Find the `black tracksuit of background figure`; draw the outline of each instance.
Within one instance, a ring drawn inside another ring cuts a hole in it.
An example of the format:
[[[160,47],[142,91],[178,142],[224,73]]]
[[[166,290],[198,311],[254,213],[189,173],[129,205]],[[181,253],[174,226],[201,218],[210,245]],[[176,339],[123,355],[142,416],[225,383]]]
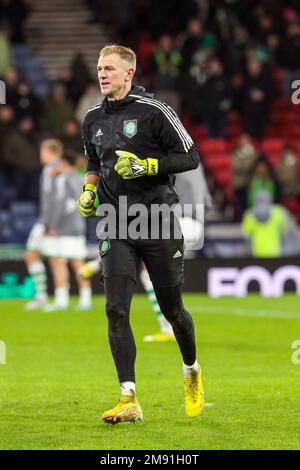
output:
[[[140,87],[133,87],[126,97],[118,101],[104,100],[103,104],[90,110],[85,117],[83,131],[87,162],[87,173],[100,175],[98,190],[100,204],[110,203],[118,210],[119,196],[128,196],[128,207],[135,203],[142,203],[149,209],[152,204],[164,204],[172,205],[179,200],[173,186],[174,174],[196,168],[199,163],[199,156],[192,140],[171,108],[162,102],[153,99]],[[184,364],[193,365],[196,359],[196,352],[193,321],[189,314],[184,308],[182,301],[181,287],[183,280],[183,240],[172,235],[167,239],[150,237],[134,239],[129,235],[125,237],[111,237],[104,233],[101,224],[105,218],[99,222],[97,230],[106,298],[106,310],[110,345],[116,366],[120,383],[128,381],[135,382],[134,366],[136,354],[136,348],[129,321],[130,304],[138,274],[140,261],[144,262],[149,273],[162,312],[171,324],[183,357]],[[134,179],[125,180],[113,169],[118,159],[115,150],[124,150],[134,153],[140,158],[158,158],[158,174],[154,176],[145,176]],[[175,218],[174,224],[178,224]]]

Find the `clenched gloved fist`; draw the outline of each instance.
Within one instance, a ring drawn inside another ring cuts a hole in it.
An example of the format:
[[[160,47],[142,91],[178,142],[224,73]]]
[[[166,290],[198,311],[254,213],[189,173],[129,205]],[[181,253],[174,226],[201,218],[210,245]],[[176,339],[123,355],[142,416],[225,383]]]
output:
[[[84,216],[85,217],[93,217],[96,215],[96,211],[99,205],[99,201],[97,191],[97,187],[92,184],[87,184],[83,187],[83,191],[77,203],[77,208],[80,214]]]
[[[158,160],[153,158],[140,159],[134,154],[130,152],[118,150],[114,153],[116,153],[119,158],[114,168],[123,179],[131,179],[143,176],[147,176],[156,175],[158,172]]]

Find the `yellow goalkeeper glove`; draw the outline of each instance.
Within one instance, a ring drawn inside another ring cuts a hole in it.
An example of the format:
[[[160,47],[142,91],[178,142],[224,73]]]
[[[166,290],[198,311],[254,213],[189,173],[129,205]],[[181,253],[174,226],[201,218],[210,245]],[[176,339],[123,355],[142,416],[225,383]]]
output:
[[[140,159],[134,154],[130,152],[118,150],[114,153],[116,153],[119,158],[114,168],[123,179],[131,179],[143,176],[148,176],[157,175],[158,171],[158,160],[153,158]]]
[[[83,189],[83,191],[77,203],[77,208],[80,214],[84,216],[85,217],[95,217],[96,213],[96,211],[99,205],[99,201],[97,191],[97,187],[92,184],[86,184]]]

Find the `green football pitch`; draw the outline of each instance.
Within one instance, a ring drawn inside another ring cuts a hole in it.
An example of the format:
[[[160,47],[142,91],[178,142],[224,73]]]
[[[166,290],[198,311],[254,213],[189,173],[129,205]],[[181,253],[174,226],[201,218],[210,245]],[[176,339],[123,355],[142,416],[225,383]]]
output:
[[[181,358],[175,343],[161,344],[142,343],[143,336],[157,331],[157,323],[145,296],[139,294],[134,298],[131,317],[138,350],[136,367],[137,377],[137,394],[144,413],[144,421],[135,425],[128,423],[111,426],[100,422],[99,415],[114,404],[118,400],[119,389],[107,339],[104,297],[95,297],[93,310],[89,313],[76,313],[74,298],[69,312],[47,314],[39,312],[27,313],[23,311],[24,301],[0,301],[0,339],[6,344],[6,365],[0,365],[0,449],[145,449],[182,450],[191,449],[300,449],[300,366],[292,363],[292,343],[300,337],[300,301],[294,294],[277,299],[264,299],[256,295],[251,295],[244,299],[210,299],[205,296],[186,294],[184,302],[192,314],[196,325],[198,356],[203,368],[207,406],[200,418],[187,418],[184,413]]]

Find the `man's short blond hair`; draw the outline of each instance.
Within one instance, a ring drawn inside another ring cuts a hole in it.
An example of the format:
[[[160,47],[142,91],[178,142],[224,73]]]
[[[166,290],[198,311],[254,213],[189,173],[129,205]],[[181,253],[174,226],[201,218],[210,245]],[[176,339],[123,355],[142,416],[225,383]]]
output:
[[[54,139],[45,139],[41,142],[41,146],[42,148],[46,148],[49,150],[59,158],[62,158],[64,150],[63,144],[60,140],[56,139],[52,138]]]
[[[135,52],[131,49],[127,47],[121,45],[115,44],[110,44],[112,45],[107,45],[100,50],[100,57],[108,55],[113,53],[117,54],[131,66],[135,69],[136,69],[136,56]]]

